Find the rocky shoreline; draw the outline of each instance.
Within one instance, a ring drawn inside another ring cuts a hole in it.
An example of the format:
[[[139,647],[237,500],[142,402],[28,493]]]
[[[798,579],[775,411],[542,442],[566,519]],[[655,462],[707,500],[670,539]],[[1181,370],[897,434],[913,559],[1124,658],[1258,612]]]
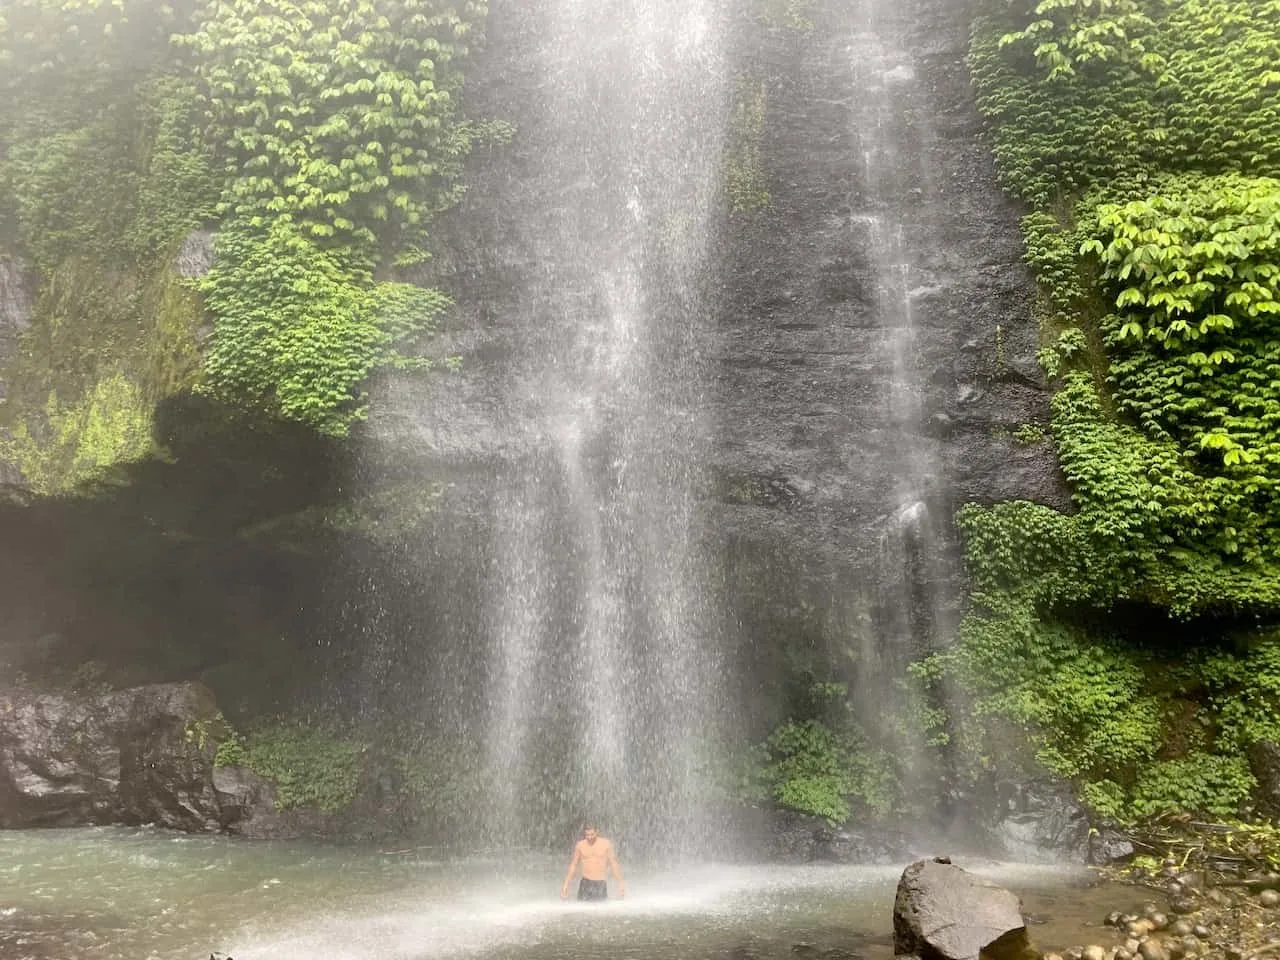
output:
[[[1116,871],[1101,871],[1104,877],[1109,875],[1147,900],[1141,907],[1116,909],[1097,919],[1099,924],[1082,929],[1077,943],[1051,945],[1042,953],[1042,960],[1180,960],[1187,957],[1208,960],[1255,960],[1280,954],[1280,874],[1271,872],[1234,877],[1215,875],[1213,871],[1189,869],[1172,858],[1165,861],[1155,876],[1116,875]]]

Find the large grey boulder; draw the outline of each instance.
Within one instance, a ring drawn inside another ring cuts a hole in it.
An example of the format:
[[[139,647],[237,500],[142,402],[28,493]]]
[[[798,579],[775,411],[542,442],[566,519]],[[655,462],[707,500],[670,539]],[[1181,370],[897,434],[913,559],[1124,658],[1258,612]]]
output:
[[[207,731],[220,717],[211,692],[197,683],[151,685],[94,696],[9,691],[0,694],[0,828],[101,824],[155,824],[176,829],[202,831],[222,828],[225,808],[213,783],[213,747]]]
[[[1046,780],[1034,780],[1015,785],[1005,799],[1005,809],[992,826],[992,836],[1006,857],[1022,862],[1039,862],[1086,861],[1090,854],[1091,827],[1088,812],[1079,804],[1068,784]]]
[[[947,857],[913,862],[904,870],[898,885],[894,909],[894,946],[896,955],[917,957],[921,960],[978,960],[980,955],[985,958],[1013,958],[1030,951],[1019,897],[991,881],[976,876],[952,864]]]

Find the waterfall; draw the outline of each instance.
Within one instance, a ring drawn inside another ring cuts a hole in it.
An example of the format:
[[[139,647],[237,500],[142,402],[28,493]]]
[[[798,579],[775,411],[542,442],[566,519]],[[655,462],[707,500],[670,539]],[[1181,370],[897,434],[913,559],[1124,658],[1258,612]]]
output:
[[[852,119],[862,170],[857,197],[851,198],[853,241],[864,249],[875,281],[871,301],[883,353],[880,362],[888,374],[880,418],[895,438],[895,451],[885,468],[892,473],[881,545],[883,560],[880,626],[874,649],[860,651],[865,670],[856,697],[862,717],[877,717],[895,693],[887,677],[900,676],[904,661],[933,649],[954,628],[948,604],[957,580],[949,532],[951,511],[938,442],[928,435],[930,366],[925,359],[926,338],[937,335],[937,326],[929,330],[919,304],[941,289],[931,273],[944,240],[943,209],[930,154],[936,140],[924,86],[911,52],[896,45],[904,33],[900,22],[913,14],[884,0],[863,0],[850,10],[854,25],[848,50],[853,92]],[[906,763],[919,744],[900,744]]]
[[[526,234],[538,261],[518,295],[519,356],[505,386],[505,407],[518,412],[521,458],[496,489],[485,619],[488,640],[488,756],[500,778],[493,830],[512,839],[564,834],[565,827],[589,815],[636,847],[669,845],[695,821],[717,704],[716,626],[701,543],[699,508],[708,435],[702,399],[708,378],[704,345],[711,314],[704,289],[719,188],[726,73],[716,44],[723,33],[710,0],[542,0],[521,13],[534,32],[527,50],[537,76],[517,136],[531,136],[548,171],[532,215],[510,225]]]

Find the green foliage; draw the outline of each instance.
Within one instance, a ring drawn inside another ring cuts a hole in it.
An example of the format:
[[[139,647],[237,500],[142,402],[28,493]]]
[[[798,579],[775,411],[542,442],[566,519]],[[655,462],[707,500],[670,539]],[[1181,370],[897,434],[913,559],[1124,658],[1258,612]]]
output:
[[[133,222],[124,233],[124,239],[135,256],[144,261],[169,248],[177,241],[213,219],[222,179],[214,173],[212,153],[201,140],[191,135],[196,123],[198,99],[194,80],[183,76],[159,75],[140,86],[141,94],[138,111],[138,138],[145,148],[136,159],[138,185]]]
[[[1132,768],[1155,754],[1161,739],[1160,699],[1145,689],[1143,664],[1114,643],[1095,640],[1063,624],[1041,622],[1031,604],[1006,601],[987,615],[971,614],[961,626],[962,643],[941,658],[949,674],[958,677],[974,695],[977,715],[992,715],[1019,726],[1031,739],[1038,762],[1061,776],[1088,780]]]
[[[314,0],[297,3],[220,0],[203,5],[196,31],[174,39],[196,59],[214,140],[229,174],[223,209],[259,228],[282,216],[311,240],[341,239],[372,257],[380,243],[396,249],[423,241],[426,221],[457,198],[456,176],[470,145],[470,131],[457,119],[458,65],[468,52],[468,41],[485,9],[483,2],[464,2],[460,9],[428,0]]]
[[[1148,57],[1145,39],[1153,30],[1154,24],[1150,14],[1155,5],[1151,0],[1095,0],[1083,5],[1076,0],[1006,0],[1008,10],[1017,28],[1001,37],[998,45],[1030,54],[1044,71],[1049,81],[1075,76],[1095,64],[1138,61],[1147,69],[1157,69],[1163,62],[1156,56]]]
[[[871,770],[860,744],[853,738],[836,732],[818,721],[787,722],[775,730],[764,745],[765,764],[762,773],[762,780],[771,798],[781,806],[825,818],[833,824],[843,823],[850,816],[849,796],[865,789],[865,781]],[[873,780],[870,785],[872,800],[884,800],[879,789],[884,785]]]
[[[855,809],[861,814],[878,820],[903,809],[900,762],[883,746],[877,745],[859,726],[852,711],[847,686],[841,682],[811,681],[803,699],[807,718],[787,720],[776,727],[764,743],[753,746],[730,764],[730,795],[742,803],[772,802],[782,807],[825,818],[834,825],[847,821]]]
[[[1083,4],[1052,0],[1051,16],[1041,17],[1019,2],[977,24],[970,60],[982,110],[994,123],[994,148],[1006,189],[1037,207],[1046,208],[1058,198],[1073,198],[1092,185],[1139,187],[1159,172],[1275,172],[1280,160],[1280,71],[1280,2],[1276,0],[1194,0],[1166,5],[1138,0]],[[1055,79],[1045,82],[1046,67]]]
[[[215,268],[201,284],[217,326],[206,366],[205,389],[220,398],[308,424],[323,432],[342,436],[366,410],[360,386],[376,368],[404,362],[396,347],[415,334],[428,334],[447,301],[441,294],[400,284],[374,284],[380,266],[422,258],[428,222],[461,196],[457,177],[478,131],[457,116],[460,67],[485,6],[482,1],[447,7],[432,0],[313,0],[297,4],[235,0],[204,5],[195,31],[175,39],[195,59],[207,114],[208,131],[227,176],[219,209],[224,216]]]
[[[70,257],[90,257],[118,268],[152,257],[211,213],[218,186],[208,168],[208,155],[193,134],[194,84],[179,75],[167,31],[183,22],[171,6],[151,0],[122,0],[116,3],[19,0],[0,22],[0,161],[0,186],[12,204],[25,250],[47,274]]]
[[[224,739],[218,742],[214,755],[214,765],[220,767],[248,766],[248,746],[243,736],[233,731]]]
[[[1023,423],[1013,432],[1012,437],[1015,443],[1025,446],[1030,446],[1043,442],[1046,438],[1045,430],[1041,425],[1033,423]]]
[[[1117,407],[1153,438],[1171,442],[1209,483],[1222,520],[1218,541],[1223,551],[1257,563],[1277,560],[1275,516],[1280,465],[1280,338],[1275,331],[1275,318],[1280,316],[1280,181],[1229,177],[1176,181],[1146,200],[1098,206],[1086,227],[1093,235],[1083,248],[1100,259],[1103,281],[1118,310],[1100,321],[1112,358],[1111,378]]]
[[[15,0],[0,16],[0,222],[11,224],[47,282],[74,260],[147,285],[183,235],[221,218],[216,268],[200,285],[214,316],[214,336],[200,388],[235,405],[296,420],[338,436],[364,414],[363,382],[379,367],[426,368],[427,362],[414,358],[448,301],[442,294],[388,281],[396,268],[424,260],[429,221],[460,198],[459,173],[474,142],[509,139],[508,125],[465,121],[458,112],[462,69],[485,13],[484,0],[447,4],[433,0],[310,0],[301,4],[211,0]],[[96,378],[123,371],[137,382],[147,377],[117,356]],[[49,383],[43,391],[70,397],[68,383]],[[93,316],[56,319],[93,327]],[[150,318],[134,313],[133,322],[145,329]],[[17,418],[38,416],[29,405]]]
[[[338,249],[328,248],[303,235],[287,219],[276,219],[264,230],[233,222],[218,237],[219,263],[202,284],[207,307],[221,319],[205,359],[208,390],[226,401],[259,409],[269,409],[333,435],[344,435],[352,421],[363,417],[366,407],[358,386],[379,366],[412,365],[396,348],[430,332],[450,301],[437,291],[399,283],[375,284]]]
[[[114,465],[146,457],[153,451],[152,426],[154,408],[160,400],[192,385],[201,365],[195,340],[203,319],[196,297],[166,268],[141,286],[133,275],[86,260],[68,260],[52,273],[37,303],[37,318],[22,337],[19,358],[8,373],[10,395],[0,409],[0,448],[19,466],[34,489],[47,494],[65,494],[106,477]]]
[[[437,832],[446,832],[456,836],[475,826],[479,813],[494,791],[491,773],[478,763],[473,751],[460,744],[435,737],[421,739],[398,757],[407,792],[417,806],[420,818]]]
[[[1280,163],[1280,3],[1207,0],[1162,5],[1151,0],[1011,0],[976,26],[970,61],[1005,187],[1032,207],[1021,224],[1041,291],[1043,369],[1059,383],[1052,405],[1052,435],[1078,510],[1069,515],[1031,504],[1009,503],[960,511],[974,601],[955,648],[936,658],[935,669],[975,695],[971,713],[951,719],[959,743],[978,752],[1025,737],[1037,763],[1080,783],[1082,796],[1099,814],[1133,820],[1178,809],[1219,817],[1234,814],[1253,786],[1243,755],[1250,744],[1280,732],[1274,704],[1280,685],[1272,635],[1207,635],[1189,650],[1157,649],[1098,627],[1121,602],[1151,610],[1150,635],[1160,634],[1159,617],[1247,615],[1266,623],[1280,613],[1280,529],[1276,485],[1280,478],[1280,344],[1273,334],[1280,303]],[[1175,694],[1182,708],[1161,708]]]
[[[1132,799],[1124,812],[1127,819],[1141,820],[1163,814],[1188,812],[1221,817],[1236,816],[1256,785],[1245,757],[1193,754],[1181,758],[1159,761],[1144,768],[1134,785]]]
[[[243,765],[272,781],[276,785],[275,804],[281,810],[299,807],[313,807],[325,813],[338,812],[350,806],[356,795],[366,746],[321,726],[299,723],[280,723],[252,731],[247,738],[233,736],[221,742],[215,754],[215,763],[222,766]]]
[[[34,428],[25,421],[18,423],[8,439],[0,438],[0,456],[19,465],[30,488],[41,495],[67,492],[86,482],[100,478],[109,467],[145,458],[151,451],[152,408],[144,402],[137,386],[119,373],[98,382],[89,393],[74,404],[64,404],[55,392],[49,393],[44,413],[44,421]]]
[[[1220,747],[1241,753],[1259,741],[1280,741],[1280,632],[1272,631],[1246,637],[1243,650],[1212,649],[1197,658],[1196,669],[1217,719],[1216,742]]]

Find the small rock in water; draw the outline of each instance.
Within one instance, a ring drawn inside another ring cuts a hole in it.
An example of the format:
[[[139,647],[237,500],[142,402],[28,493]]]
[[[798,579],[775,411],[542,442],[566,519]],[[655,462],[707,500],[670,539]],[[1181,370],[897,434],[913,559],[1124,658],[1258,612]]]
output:
[[[1138,951],[1144,960],[1168,960],[1169,954],[1162,944],[1157,939],[1148,939],[1143,941]]]
[[[1193,913],[1199,908],[1195,901],[1187,897],[1175,897],[1170,899],[1170,908],[1173,913],[1184,915]]]
[[[1064,954],[1066,960],[1082,960],[1084,953],[1083,949],[1080,947],[1073,947],[1066,950]]]
[[[1261,891],[1258,898],[1261,905],[1267,908],[1273,908],[1280,904],[1280,894],[1277,890],[1268,888]]]
[[[1202,946],[1200,939],[1193,935],[1186,935],[1181,941],[1185,953],[1189,955],[1195,954],[1199,952]]]
[[[1155,930],[1162,930],[1168,926],[1169,922],[1167,915],[1158,911],[1151,914],[1148,918]]]
[[[1104,918],[1104,925],[1115,927],[1119,927],[1122,919],[1122,914],[1118,911],[1113,911]]]
[[[1084,948],[1082,956],[1082,960],[1106,960],[1107,951],[1101,945],[1093,944]]]
[[[1042,960],[1065,960],[1060,954],[1054,953],[1044,953],[1042,956]]]
[[[1192,934],[1198,938],[1202,939],[1206,939],[1210,936],[1211,932],[1209,928],[1203,924],[1196,924],[1192,930]]]

